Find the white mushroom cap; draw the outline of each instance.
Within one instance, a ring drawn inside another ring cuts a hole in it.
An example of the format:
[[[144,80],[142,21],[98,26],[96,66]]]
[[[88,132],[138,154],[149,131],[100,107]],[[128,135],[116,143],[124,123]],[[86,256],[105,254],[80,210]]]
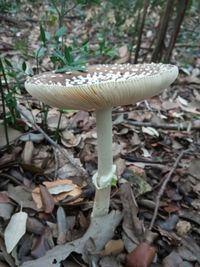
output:
[[[44,73],[28,79],[25,84],[25,87],[30,94],[45,103],[60,108],[68,108],[81,110],[96,109],[102,109],[106,107],[110,107],[122,105],[134,104],[139,101],[146,99],[159,93],[162,89],[166,88],[177,78],[178,72],[178,67],[168,64],[158,64],[152,63],[150,64],[138,64],[134,65],[128,64],[98,65],[88,66],[85,72],[77,71],[62,73]]]

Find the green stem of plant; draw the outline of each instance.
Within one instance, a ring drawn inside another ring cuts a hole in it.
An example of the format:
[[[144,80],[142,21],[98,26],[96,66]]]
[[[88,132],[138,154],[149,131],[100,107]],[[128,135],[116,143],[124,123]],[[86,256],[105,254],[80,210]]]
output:
[[[42,103],[43,116],[43,120],[42,125],[43,123],[43,129],[47,130],[47,120],[49,108],[48,106]]]
[[[6,88],[8,92],[10,91],[9,88],[6,75],[5,72],[5,71],[1,58],[0,60],[0,70],[1,70],[3,75],[2,75],[4,79]]]
[[[1,96],[2,102],[3,114],[3,118],[4,124],[5,134],[7,146],[9,145],[9,141],[8,130],[6,118],[6,112],[5,105],[5,101],[3,89],[1,78],[0,76],[0,86]]]

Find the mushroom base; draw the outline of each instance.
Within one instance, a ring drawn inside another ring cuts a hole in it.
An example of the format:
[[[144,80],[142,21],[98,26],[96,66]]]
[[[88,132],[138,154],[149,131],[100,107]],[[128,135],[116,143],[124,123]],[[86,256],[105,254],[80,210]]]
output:
[[[110,202],[110,197],[111,185],[113,180],[117,180],[117,176],[115,175],[116,171],[116,165],[112,165],[112,171],[105,177],[100,177],[99,179],[98,173],[95,174],[92,179],[94,184],[96,188],[95,198],[94,200],[94,204],[93,208],[92,217],[105,216],[103,215],[108,214]],[[99,186],[98,181],[102,181],[104,183],[100,185]]]

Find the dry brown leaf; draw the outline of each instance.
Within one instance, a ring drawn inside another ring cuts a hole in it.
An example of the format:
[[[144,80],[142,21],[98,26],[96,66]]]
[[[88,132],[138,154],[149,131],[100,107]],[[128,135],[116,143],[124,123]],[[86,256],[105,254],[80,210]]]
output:
[[[77,135],[75,136],[71,131],[67,130],[66,130],[62,132],[61,135],[61,141],[64,146],[70,148],[70,147],[74,147],[78,146],[81,141],[81,135]]]
[[[49,146],[41,146],[34,149],[34,156],[32,162],[32,164],[36,167],[41,168],[46,171],[47,168],[47,172],[48,171],[50,159],[52,158],[52,153],[49,152],[50,150]],[[47,167],[48,165],[48,169]]]
[[[47,121],[48,127],[50,130],[54,130],[57,129],[58,125],[59,122],[59,130],[64,130],[67,126],[68,121],[66,117],[63,114],[60,120],[60,123],[59,120],[60,112],[57,111],[57,114],[53,114],[49,112],[48,111],[48,116]]]
[[[183,237],[184,236],[190,231],[191,227],[191,226],[190,222],[182,220],[181,220],[177,223],[176,228],[176,230],[178,235]]]
[[[199,107],[199,103],[197,104],[196,102],[192,103],[193,102],[186,104],[188,105],[184,105],[180,100],[181,99],[177,99],[177,101],[181,109],[187,112],[189,112],[195,114],[200,115]]]
[[[124,249],[124,242],[120,239],[116,240],[110,240],[105,246],[105,248],[101,253],[102,256],[117,255],[123,251]]]
[[[24,149],[22,155],[22,159],[25,164],[31,164],[33,156],[34,150],[34,146],[32,141],[27,141],[25,144]]]
[[[179,106],[177,102],[174,102],[167,100],[162,103],[162,108],[166,110],[177,109]]]
[[[56,203],[66,198],[67,196],[76,197],[80,195],[82,191],[80,187],[76,185],[73,184],[71,180],[66,179],[62,180],[63,179],[57,179],[56,181],[50,182],[45,182],[43,183],[46,187],[48,189],[61,185],[74,185],[74,189],[72,191],[68,192],[59,193],[59,194],[53,196],[53,198],[55,202]],[[38,208],[38,209],[42,208],[42,201],[40,193],[40,189],[41,188],[37,187],[32,191],[32,196]],[[83,199],[79,198],[75,201],[71,203],[79,202]]]
[[[42,202],[43,210],[44,208],[45,213],[52,213],[53,209],[54,209],[55,203],[53,198],[52,195],[51,195],[46,187],[42,185],[39,185],[40,190],[40,194]]]
[[[127,56],[128,52],[128,48],[127,45],[126,45],[119,47],[118,52],[119,57],[122,58],[126,56]]]
[[[124,171],[126,167],[126,163],[124,159],[120,158],[119,158],[114,162],[117,168],[117,172],[116,170],[117,174],[117,176],[120,177]]]
[[[73,118],[72,117],[71,124],[72,128],[82,127],[86,124],[88,123],[89,119],[89,113],[85,111],[78,111]]]

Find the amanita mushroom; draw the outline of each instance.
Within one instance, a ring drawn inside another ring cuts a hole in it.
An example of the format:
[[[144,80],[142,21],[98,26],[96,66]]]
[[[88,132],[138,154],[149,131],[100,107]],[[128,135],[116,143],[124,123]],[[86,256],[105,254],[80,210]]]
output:
[[[178,72],[178,67],[168,64],[138,64],[134,65],[128,64],[100,65],[88,66],[85,72],[77,71],[62,73],[43,73],[27,80],[24,86],[30,94],[47,104],[60,108],[68,108],[80,110],[95,110],[96,114],[97,137],[98,153],[98,171],[93,177],[93,182],[96,188],[95,200],[92,215],[95,216],[100,216],[108,214],[110,199],[110,191],[112,180],[116,178],[115,172],[117,167],[113,165],[112,148],[112,107],[122,105],[134,104],[139,101],[146,99],[157,94],[163,89],[167,87],[177,78]]]

